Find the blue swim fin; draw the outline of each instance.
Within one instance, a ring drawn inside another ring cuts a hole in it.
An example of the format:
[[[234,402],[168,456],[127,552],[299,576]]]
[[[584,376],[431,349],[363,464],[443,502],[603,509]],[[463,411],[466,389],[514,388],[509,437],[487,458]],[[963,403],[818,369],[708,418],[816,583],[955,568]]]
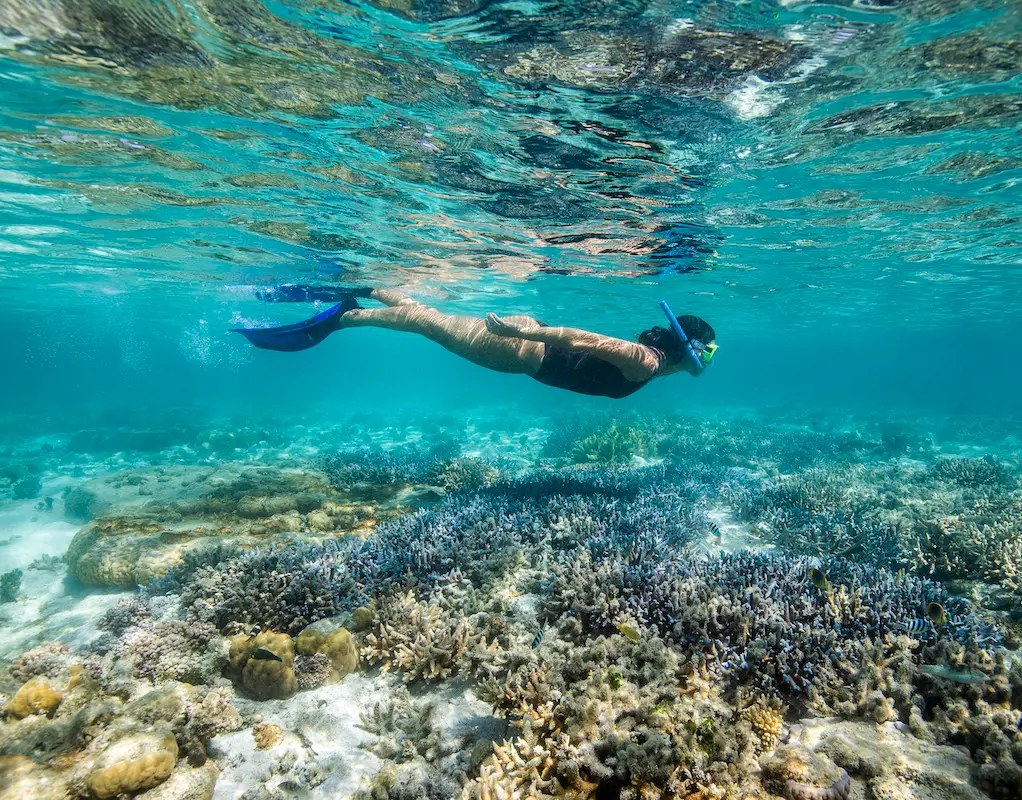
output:
[[[338,329],[341,316],[348,311],[361,308],[353,296],[348,296],[339,303],[309,319],[289,325],[274,327],[231,329],[246,337],[254,346],[263,349],[291,352],[310,348],[321,342],[330,334]]]

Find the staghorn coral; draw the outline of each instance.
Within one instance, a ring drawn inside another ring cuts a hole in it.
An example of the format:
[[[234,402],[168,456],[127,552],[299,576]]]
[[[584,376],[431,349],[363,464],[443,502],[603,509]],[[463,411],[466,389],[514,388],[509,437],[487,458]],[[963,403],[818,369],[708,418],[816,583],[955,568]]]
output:
[[[612,464],[631,461],[634,457],[651,458],[657,455],[657,440],[651,432],[641,427],[631,427],[619,428],[612,423],[609,427],[591,434],[575,442],[571,448],[571,459],[576,463]]]
[[[594,542],[588,549],[563,554],[551,580],[550,608],[559,614],[569,610],[589,631],[608,632],[625,611],[642,626],[650,626],[696,658],[702,669],[714,668],[727,682],[755,681],[761,688],[787,696],[805,694],[825,710],[829,696],[843,686],[872,641],[882,641],[898,622],[918,617],[931,599],[942,603],[962,619],[957,626],[947,626],[938,637],[959,639],[972,648],[999,642],[999,636],[989,625],[967,613],[967,604],[948,597],[946,589],[935,582],[914,578],[900,579],[887,571],[836,559],[826,565],[832,592],[822,593],[807,580],[807,561],[746,553],[724,555],[701,561],[678,559],[653,548],[633,559],[612,552],[601,555]]]
[[[1004,466],[999,463],[992,456],[982,458],[941,458],[935,463],[934,471],[937,477],[942,480],[951,482],[963,487],[975,488],[990,486],[1007,486],[1015,482],[1013,477]]]
[[[451,743],[446,741],[435,725],[436,702],[414,701],[407,690],[401,687],[385,703],[377,703],[361,715],[361,727],[378,738],[369,748],[381,759],[399,761],[405,761],[420,758],[430,763],[438,762],[453,751]]]
[[[477,636],[468,618],[455,616],[443,609],[437,602],[418,602],[410,591],[385,600],[380,603],[374,629],[366,636],[363,654],[370,664],[380,664],[384,671],[394,668],[401,671],[406,681],[439,679],[448,677],[459,670],[463,654]]]
[[[429,484],[443,471],[445,464],[457,456],[458,446],[452,442],[427,447],[419,446],[406,446],[385,450],[367,447],[342,451],[319,457],[317,465],[328,477],[332,485],[340,489],[348,489],[361,484],[387,485],[392,484]]]
[[[565,786],[558,778],[559,755],[558,744],[567,749],[566,737],[561,735],[556,742],[537,737],[527,725],[520,736],[514,740],[493,745],[494,753],[481,767],[479,777],[467,784],[461,795],[462,800],[496,800],[509,797],[526,797],[538,800],[586,800],[595,796],[596,784],[579,779],[576,786]]]

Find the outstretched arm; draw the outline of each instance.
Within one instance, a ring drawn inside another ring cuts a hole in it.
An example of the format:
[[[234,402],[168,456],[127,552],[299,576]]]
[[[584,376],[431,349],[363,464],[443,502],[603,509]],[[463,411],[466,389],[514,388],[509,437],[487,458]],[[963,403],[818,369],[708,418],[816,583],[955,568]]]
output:
[[[487,331],[495,335],[551,344],[587,352],[617,367],[627,380],[638,382],[652,378],[660,365],[659,358],[652,349],[638,343],[593,333],[580,329],[561,327],[525,327],[517,325],[490,313],[486,318]]]

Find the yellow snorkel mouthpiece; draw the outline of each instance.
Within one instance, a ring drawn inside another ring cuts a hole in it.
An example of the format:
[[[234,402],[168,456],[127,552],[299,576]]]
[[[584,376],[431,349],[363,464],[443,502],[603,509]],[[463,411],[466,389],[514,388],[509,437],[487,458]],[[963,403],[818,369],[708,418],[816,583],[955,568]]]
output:
[[[704,346],[704,351],[701,357],[705,366],[711,363],[718,348],[718,344],[709,344]]]

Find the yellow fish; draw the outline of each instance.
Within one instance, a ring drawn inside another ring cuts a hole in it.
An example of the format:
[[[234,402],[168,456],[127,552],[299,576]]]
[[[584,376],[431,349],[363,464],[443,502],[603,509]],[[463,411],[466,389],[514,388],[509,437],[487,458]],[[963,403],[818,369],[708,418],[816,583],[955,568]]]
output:
[[[616,626],[620,633],[633,642],[637,642],[641,640],[641,632],[637,627],[628,622],[619,622]]]
[[[926,616],[933,622],[935,626],[942,626],[946,624],[948,620],[945,608],[940,603],[936,602],[930,602],[926,608]]]
[[[822,591],[829,592],[831,587],[826,575],[821,569],[814,567],[809,570],[809,577],[812,585]]]

